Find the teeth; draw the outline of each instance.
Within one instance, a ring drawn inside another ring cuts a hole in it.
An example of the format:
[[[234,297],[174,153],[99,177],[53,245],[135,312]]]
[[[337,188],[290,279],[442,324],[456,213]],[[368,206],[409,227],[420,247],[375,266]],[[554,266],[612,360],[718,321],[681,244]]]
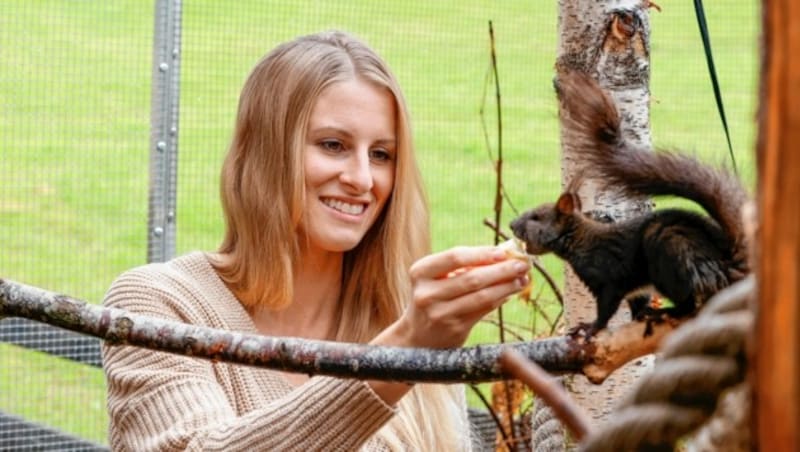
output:
[[[346,203],[338,200],[328,199],[324,199],[323,203],[332,208],[347,214],[354,215],[359,215],[364,211],[365,207],[363,204],[352,204]]]

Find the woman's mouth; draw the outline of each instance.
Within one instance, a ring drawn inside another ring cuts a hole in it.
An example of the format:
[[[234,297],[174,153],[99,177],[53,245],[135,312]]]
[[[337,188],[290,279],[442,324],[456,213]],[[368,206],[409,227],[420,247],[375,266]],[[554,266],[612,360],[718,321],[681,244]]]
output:
[[[322,199],[323,204],[333,209],[346,214],[351,215],[359,215],[363,213],[366,209],[366,205],[362,203],[348,203],[343,201],[330,198]]]

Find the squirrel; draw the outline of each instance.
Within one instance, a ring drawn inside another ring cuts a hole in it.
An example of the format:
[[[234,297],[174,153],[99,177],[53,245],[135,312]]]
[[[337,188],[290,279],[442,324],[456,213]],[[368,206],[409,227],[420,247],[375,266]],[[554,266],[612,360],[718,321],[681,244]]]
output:
[[[744,227],[740,212],[749,197],[740,181],[725,170],[708,166],[694,158],[680,153],[644,149],[625,139],[622,133],[620,116],[610,96],[587,74],[570,71],[555,81],[564,133],[575,140],[587,169],[568,185],[555,203],[547,203],[526,212],[510,222],[514,235],[525,242],[527,253],[534,255],[553,253],[568,262],[597,300],[597,318],[593,323],[577,325],[571,332],[585,331],[587,338],[603,329],[626,297],[636,319],[649,297],[642,297],[642,290],[652,286],[675,306],[662,311],[676,318],[692,315],[715,293],[750,273]],[[577,191],[580,180],[589,171],[602,187],[616,189],[622,194],[633,196],[671,195],[695,201],[708,215],[677,208],[656,210],[616,223],[598,221],[583,213]]]

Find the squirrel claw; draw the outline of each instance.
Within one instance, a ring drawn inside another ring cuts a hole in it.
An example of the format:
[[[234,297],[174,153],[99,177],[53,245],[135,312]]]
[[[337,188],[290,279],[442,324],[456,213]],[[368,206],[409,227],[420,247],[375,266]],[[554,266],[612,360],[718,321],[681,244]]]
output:
[[[575,339],[582,337],[587,340],[591,338],[598,330],[593,323],[587,322],[580,322],[573,327],[568,330],[567,335]]]

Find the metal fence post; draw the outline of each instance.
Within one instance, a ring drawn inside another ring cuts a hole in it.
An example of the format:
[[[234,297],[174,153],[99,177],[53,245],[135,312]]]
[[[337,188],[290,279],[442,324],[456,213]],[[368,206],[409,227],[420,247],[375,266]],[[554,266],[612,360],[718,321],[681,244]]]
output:
[[[169,259],[175,254],[178,145],[178,131],[180,75],[181,0],[157,0],[155,4],[154,19],[152,87],[151,104],[150,177],[148,223],[148,262],[161,262]]]

